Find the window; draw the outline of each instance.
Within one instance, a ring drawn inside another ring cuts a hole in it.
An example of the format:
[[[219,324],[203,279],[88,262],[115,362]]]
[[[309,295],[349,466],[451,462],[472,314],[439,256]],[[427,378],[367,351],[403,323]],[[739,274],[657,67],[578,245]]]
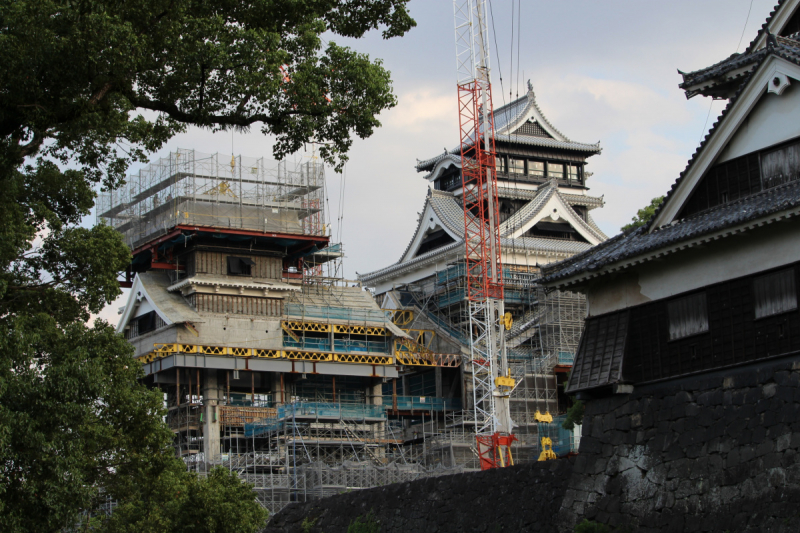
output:
[[[544,163],[537,161],[528,161],[528,171],[529,175],[537,177],[545,177],[545,172]]]
[[[496,171],[499,173],[506,173],[507,171],[506,160],[504,156],[497,156],[496,159]]]
[[[670,341],[686,337],[692,335],[708,331],[708,318],[707,311],[706,294],[703,292],[676,299],[668,302],[669,332]]]
[[[580,181],[580,170],[578,166],[574,165],[567,165],[568,180],[572,182],[579,183]]]
[[[564,165],[557,163],[553,163],[547,162],[547,169],[548,177],[552,179],[564,179]]]
[[[137,329],[138,335],[142,335],[151,331],[157,329],[156,316],[156,311],[151,311],[142,315],[136,319],[137,325]]]
[[[524,174],[525,170],[524,165],[524,160],[519,159],[509,158],[509,172],[521,174]]]
[[[794,270],[788,269],[754,278],[755,308],[755,319],[774,315],[797,309],[797,301]]]
[[[252,271],[252,266],[255,266],[255,262],[249,258],[243,257],[227,256],[228,268],[228,275],[235,275],[250,276]]]

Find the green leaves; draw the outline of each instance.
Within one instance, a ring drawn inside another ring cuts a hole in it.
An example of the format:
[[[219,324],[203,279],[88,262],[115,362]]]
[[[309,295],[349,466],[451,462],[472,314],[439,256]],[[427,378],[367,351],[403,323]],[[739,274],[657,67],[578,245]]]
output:
[[[5,93],[0,105],[0,136],[11,138],[10,155],[18,160],[38,153],[65,163],[74,153],[89,181],[118,182],[128,164],[142,159],[143,151],[160,148],[169,138],[189,124],[215,129],[246,128],[258,124],[263,132],[277,136],[274,154],[278,160],[310,141],[329,147],[322,153],[328,164],[343,165],[353,132],[362,137],[372,134],[378,113],[395,105],[387,72],[378,61],[334,45],[323,48],[322,33],[361,38],[369,30],[383,28],[384,38],[402,35],[415,25],[406,8],[407,0],[259,0],[245,3],[229,1],[149,0],[74,2],[59,0],[0,1],[4,31],[0,35],[0,54],[9,59],[0,74]],[[156,111],[145,118],[132,114],[137,109]],[[124,151],[116,144],[122,141],[134,149]]]
[[[143,386],[140,365],[131,359],[131,346],[105,322],[85,322],[120,294],[117,276],[131,261],[119,234],[102,225],[89,229],[78,226],[94,205],[97,189],[112,190],[123,182],[128,168],[190,125],[220,130],[255,126],[277,138],[273,154],[279,159],[314,141],[327,162],[342,168],[354,135],[367,138],[380,124],[376,116],[395,105],[389,74],[379,61],[322,39],[322,33],[361,38],[368,30],[381,29],[385,38],[402,35],[415,25],[403,0],[96,0],[0,0],[0,89],[0,444],[0,532],[53,531],[75,526],[94,531],[255,531],[263,526],[266,514],[256,503],[251,489],[230,472],[214,471],[206,478],[191,476],[171,448],[172,434],[163,422],[163,396]],[[96,512],[110,498],[119,504],[110,518]]]
[[[664,196],[653,198],[649,205],[637,211],[637,215],[632,218],[632,222],[622,227],[621,231],[626,232],[637,228],[643,226],[648,223],[650,219],[654,216],[657,209],[663,202],[665,198]]]

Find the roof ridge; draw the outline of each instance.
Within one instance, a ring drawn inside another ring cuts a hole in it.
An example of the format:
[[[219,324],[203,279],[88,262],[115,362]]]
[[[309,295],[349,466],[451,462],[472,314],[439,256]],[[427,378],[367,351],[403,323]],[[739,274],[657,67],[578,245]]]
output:
[[[529,80],[528,84],[529,90],[527,94],[533,105],[547,125],[551,127],[554,131],[564,138],[564,141],[569,142],[574,142],[565,135],[552,124],[547,118],[539,106],[536,99],[532,84],[531,84]]]
[[[772,20],[774,16],[786,0],[778,0],[778,3],[775,5],[765,21],[757,33],[755,38],[750,42],[748,46],[745,50],[745,52],[749,53],[753,51],[753,47],[763,34]]]
[[[734,95],[730,100],[717,119],[713,124],[687,163],[686,167],[679,175],[667,193],[664,200],[655,211],[653,215],[645,226],[648,232],[664,208],[669,203],[675,192],[686,175],[693,166],[699,156],[707,146],[710,140],[716,133],[729,114],[731,109],[735,106],[744,89],[752,79],[754,73],[759,69],[766,59],[776,53],[771,47],[761,60],[759,60],[754,70],[745,77]]]

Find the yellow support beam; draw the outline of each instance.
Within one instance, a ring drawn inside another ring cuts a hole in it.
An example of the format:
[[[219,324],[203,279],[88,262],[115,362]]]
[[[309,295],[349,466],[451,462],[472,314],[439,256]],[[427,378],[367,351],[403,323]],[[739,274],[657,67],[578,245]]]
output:
[[[383,365],[390,365],[394,363],[394,359],[391,357],[357,354],[334,354],[334,361],[346,363],[374,364]]]
[[[334,333],[357,334],[361,335],[384,336],[388,335],[385,328],[381,327],[360,326],[340,325],[333,325]]]
[[[323,323],[300,321],[282,321],[282,326],[285,331],[293,330],[294,331],[328,332],[331,332],[331,324]]]
[[[458,367],[461,363],[461,356],[457,354],[418,353],[403,351],[395,351],[395,358],[398,364],[409,366],[437,367]]]
[[[345,353],[315,352],[296,350],[284,350],[231,347],[178,344],[156,344],[154,351],[139,356],[135,359],[145,364],[152,362],[157,359],[176,354],[195,354],[224,355],[236,357],[248,357],[297,360],[321,362],[332,362],[356,364],[385,365],[395,364],[395,359],[390,356],[369,355],[353,353]]]
[[[383,311],[387,311],[392,313],[391,321],[396,325],[400,327],[409,325],[413,322],[414,318],[414,312],[410,310],[394,310],[382,309]]]
[[[290,326],[286,322],[282,322],[281,325],[282,329],[296,342],[300,343],[301,341],[299,337],[292,330]]]

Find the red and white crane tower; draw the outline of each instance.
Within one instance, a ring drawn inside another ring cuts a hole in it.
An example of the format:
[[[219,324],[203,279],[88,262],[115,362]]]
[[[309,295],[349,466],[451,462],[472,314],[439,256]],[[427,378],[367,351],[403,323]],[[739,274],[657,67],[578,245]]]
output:
[[[478,451],[482,470],[513,464],[510,446],[514,439],[509,400],[515,381],[509,374],[504,335],[504,324],[511,320],[505,316],[495,157],[495,135],[490,76],[488,31],[485,2],[481,0],[454,0],[460,145],[466,252],[465,256],[470,340],[470,363],[472,372],[474,416]]]

